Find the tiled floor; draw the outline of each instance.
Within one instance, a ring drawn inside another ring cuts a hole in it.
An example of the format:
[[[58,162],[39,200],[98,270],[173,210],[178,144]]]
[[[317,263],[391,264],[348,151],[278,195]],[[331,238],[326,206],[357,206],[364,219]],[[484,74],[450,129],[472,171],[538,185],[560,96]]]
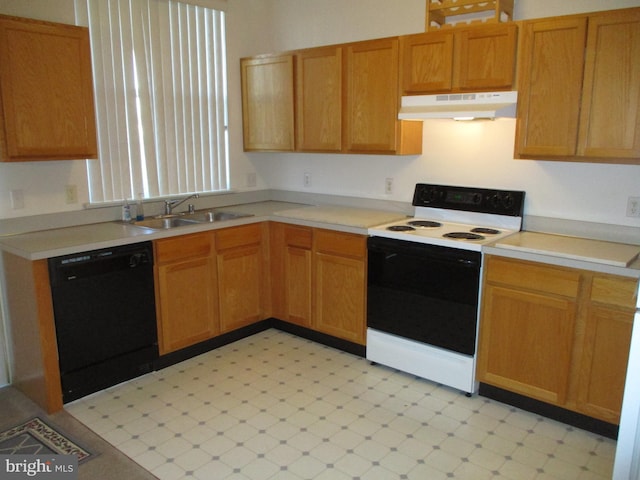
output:
[[[70,413],[161,479],[332,479],[406,479],[433,480],[450,478],[481,479],[499,477],[507,479],[610,479],[616,442],[480,397],[467,398],[462,393],[382,366],[372,366],[364,359],[276,330],[269,330],[211,352],[85,398],[65,406]]]

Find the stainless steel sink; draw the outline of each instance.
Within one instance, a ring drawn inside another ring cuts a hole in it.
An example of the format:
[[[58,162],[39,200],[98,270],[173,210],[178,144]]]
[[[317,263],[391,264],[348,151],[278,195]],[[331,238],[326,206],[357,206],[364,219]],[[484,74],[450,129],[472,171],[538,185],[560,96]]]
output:
[[[210,223],[240,218],[254,216],[251,214],[247,214],[231,212],[207,210],[209,211],[199,211],[189,214],[179,214],[163,215],[132,222],[132,225],[142,227],[159,230],[176,228],[178,227],[194,225],[206,223]]]

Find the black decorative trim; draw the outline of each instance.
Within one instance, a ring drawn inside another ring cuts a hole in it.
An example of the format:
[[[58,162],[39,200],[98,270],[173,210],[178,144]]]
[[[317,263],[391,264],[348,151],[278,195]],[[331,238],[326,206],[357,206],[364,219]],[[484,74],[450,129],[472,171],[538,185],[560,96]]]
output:
[[[212,350],[271,328],[275,328],[316,342],[325,345],[362,357],[366,356],[366,346],[357,344],[274,318],[269,318],[256,323],[213,338],[171,353],[161,356],[155,363],[155,369],[159,370]]]
[[[556,406],[499,388],[488,384],[480,383],[479,391],[479,395],[496,400],[551,419],[586,430],[599,435],[616,440],[618,436],[619,426]]]

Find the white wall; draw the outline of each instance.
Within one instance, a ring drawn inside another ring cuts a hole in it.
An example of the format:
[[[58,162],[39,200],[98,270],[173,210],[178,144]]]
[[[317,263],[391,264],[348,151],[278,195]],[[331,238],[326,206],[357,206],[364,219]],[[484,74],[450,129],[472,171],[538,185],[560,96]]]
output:
[[[564,162],[513,160],[515,120],[502,119],[494,122],[477,122],[465,124],[446,120],[425,120],[423,155],[408,157],[302,154],[247,154],[264,183],[274,188],[411,201],[413,184],[418,181],[488,187],[522,189],[527,192],[525,214],[640,227],[640,219],[625,217],[628,196],[640,196],[640,166],[592,164]],[[424,31],[424,0],[404,0],[393,2],[382,0],[326,0],[315,2],[292,0],[275,0],[274,5],[275,44],[277,51],[379,37]],[[640,0],[577,0],[561,2],[554,0],[517,0],[514,18],[519,19],[532,18],[635,6],[640,6]],[[394,177],[394,194],[385,196],[384,187],[386,177]],[[312,186],[306,189],[302,186],[304,172],[312,173]]]
[[[463,125],[449,121],[425,121],[423,155],[407,157],[303,154],[247,154],[242,151],[240,80],[238,62],[241,57],[260,53],[418,32],[423,31],[425,0],[321,0],[234,0],[229,2],[227,22],[229,78],[231,158],[231,185],[236,190],[273,188],[409,201],[413,185],[418,181],[523,189],[527,191],[526,214],[640,227],[640,219],[625,217],[627,196],[640,196],[640,166],[513,160],[513,119]],[[0,219],[81,209],[88,196],[84,161],[56,161],[19,164],[0,164]],[[514,17],[520,19],[635,6],[640,6],[640,0],[576,0],[561,2],[554,0],[517,0]],[[0,13],[71,23],[74,19],[74,0],[0,0]],[[9,194],[11,188],[24,190],[25,209],[15,211],[10,207]],[[66,205],[64,191],[67,184],[78,185],[79,204]],[[387,176],[394,178],[394,194],[384,195],[384,180]],[[258,180],[257,187],[247,187],[247,175],[256,172]],[[312,187],[305,189],[302,182],[304,172],[312,173]]]

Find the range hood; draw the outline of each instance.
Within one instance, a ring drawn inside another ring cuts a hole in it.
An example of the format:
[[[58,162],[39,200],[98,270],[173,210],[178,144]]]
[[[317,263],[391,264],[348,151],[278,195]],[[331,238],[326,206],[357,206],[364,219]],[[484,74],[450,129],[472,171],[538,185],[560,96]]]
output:
[[[398,119],[415,120],[445,118],[462,119],[508,117],[516,117],[517,92],[512,90],[507,92],[491,92],[404,96],[401,100],[401,106]]]

